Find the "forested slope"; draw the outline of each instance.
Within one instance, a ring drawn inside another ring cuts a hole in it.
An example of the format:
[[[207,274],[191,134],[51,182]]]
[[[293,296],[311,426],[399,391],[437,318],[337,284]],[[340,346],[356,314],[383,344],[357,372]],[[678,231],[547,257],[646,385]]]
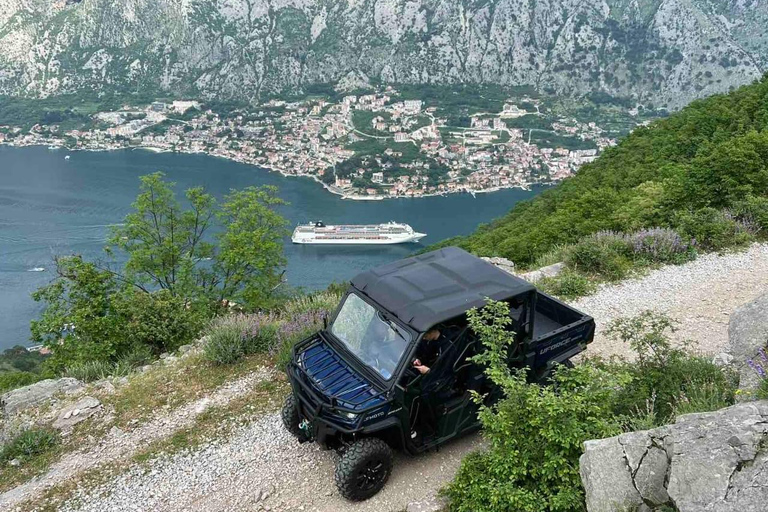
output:
[[[630,231],[656,226],[673,228],[705,249],[719,249],[729,246],[742,231],[763,236],[768,229],[768,75],[761,80],[730,93],[696,101],[672,116],[635,131],[616,146],[606,151],[593,163],[583,166],[579,173],[530,201],[518,204],[506,215],[468,237],[451,239],[440,245],[457,244],[477,254],[503,256],[524,265],[561,244],[572,243],[587,235],[603,230]]]

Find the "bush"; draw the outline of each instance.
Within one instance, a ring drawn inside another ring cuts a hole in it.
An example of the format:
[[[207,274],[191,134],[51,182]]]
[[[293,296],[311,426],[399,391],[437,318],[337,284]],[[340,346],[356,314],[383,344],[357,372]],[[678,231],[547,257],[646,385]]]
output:
[[[677,222],[679,223],[681,232],[690,237],[707,250],[719,251],[727,248],[743,246],[755,240],[755,227],[750,220],[740,219],[728,210],[721,211],[713,208],[704,208],[693,212],[689,211],[677,214]]]
[[[596,285],[588,277],[581,273],[570,269],[565,269],[558,276],[543,278],[537,282],[538,288],[546,293],[552,294],[565,299],[571,299],[591,294],[595,291]]]
[[[116,369],[115,364],[108,361],[86,361],[84,362],[78,362],[66,367],[63,373],[63,376],[77,379],[83,382],[90,382],[107,378],[114,375]]]
[[[166,290],[159,290],[153,293],[133,292],[118,295],[116,309],[118,315],[125,319],[124,330],[126,348],[121,352],[126,353],[138,346],[149,347],[155,355],[176,350],[179,347],[195,339],[199,334],[208,320],[210,314],[204,308]]]
[[[632,266],[629,256],[632,251],[628,240],[620,233],[603,231],[582,240],[570,248],[566,255],[566,262],[571,268],[588,273],[598,274],[609,280],[620,280],[627,276]]]
[[[5,463],[11,460],[16,459],[23,461],[27,460],[34,456],[50,450],[59,444],[60,440],[55,430],[44,428],[27,430],[21,433],[12,439],[4,446],[0,450],[0,463]]]
[[[0,393],[4,393],[11,390],[33,384],[45,378],[40,375],[28,372],[18,371],[13,371],[11,372],[6,372],[0,373]]]
[[[635,362],[612,363],[616,371],[630,375],[631,383],[621,390],[617,398],[616,414],[625,416],[629,425],[639,417],[648,416],[649,408],[656,427],[673,420],[676,414],[707,411],[733,404],[737,377],[720,369],[707,358],[686,353],[683,349],[671,347],[668,334],[675,331],[675,323],[664,315],[649,310],[635,317],[617,320],[608,327],[607,334],[617,340],[627,343],[638,356]]]
[[[245,355],[243,337],[243,330],[242,326],[235,322],[217,321],[207,334],[207,340],[204,346],[204,357],[211,362],[221,365],[232,364],[238,361]]]
[[[686,241],[674,230],[666,228],[652,228],[638,231],[626,237],[630,244],[635,258],[645,259],[654,263],[668,263],[679,264],[696,259],[696,241]]]
[[[487,365],[486,374],[503,392],[503,397],[495,406],[482,405],[483,398],[475,394],[475,400],[480,406],[479,417],[489,444],[487,450],[475,453],[465,458],[453,482],[446,489],[452,511],[468,512],[485,511],[508,511],[531,512],[554,511],[570,512],[584,509],[583,491],[578,469],[583,441],[611,436],[620,433],[620,424],[611,416],[616,391],[622,384],[621,376],[593,367],[561,368],[555,372],[553,386],[527,385],[525,372],[511,372],[507,364],[507,350],[512,339],[507,329],[509,322],[509,310],[507,304],[491,302],[480,311],[474,310],[469,314],[470,326],[480,337],[487,351],[475,360]]]

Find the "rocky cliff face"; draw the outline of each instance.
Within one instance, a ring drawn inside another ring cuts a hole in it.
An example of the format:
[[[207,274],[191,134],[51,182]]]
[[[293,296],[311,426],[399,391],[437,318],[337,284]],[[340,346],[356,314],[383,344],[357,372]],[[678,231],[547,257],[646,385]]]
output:
[[[0,8],[0,94],[43,96],[85,90],[128,92],[161,88],[174,95],[248,99],[284,91],[302,92],[315,83],[383,81],[394,83],[449,83],[464,82],[530,86],[563,94],[604,93],[675,108],[697,98],[757,79],[768,65],[768,3],[760,0],[386,0],[20,0],[2,0]]]

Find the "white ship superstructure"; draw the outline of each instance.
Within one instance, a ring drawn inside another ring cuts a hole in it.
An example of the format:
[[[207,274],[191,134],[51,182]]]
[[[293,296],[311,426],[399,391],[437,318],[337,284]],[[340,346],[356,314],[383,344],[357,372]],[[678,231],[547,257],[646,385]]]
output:
[[[427,234],[415,232],[410,225],[392,222],[374,225],[327,225],[322,222],[312,222],[307,224],[297,226],[291,238],[293,243],[303,244],[395,244],[409,242],[417,242]]]

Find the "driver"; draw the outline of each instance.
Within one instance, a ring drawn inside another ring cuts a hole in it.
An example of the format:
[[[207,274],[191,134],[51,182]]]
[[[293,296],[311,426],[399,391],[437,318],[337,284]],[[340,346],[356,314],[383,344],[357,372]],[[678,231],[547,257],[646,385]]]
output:
[[[423,375],[428,373],[431,367],[438,358],[441,353],[450,343],[447,337],[437,328],[432,328],[424,335],[416,353],[417,358],[413,362],[413,368]]]

